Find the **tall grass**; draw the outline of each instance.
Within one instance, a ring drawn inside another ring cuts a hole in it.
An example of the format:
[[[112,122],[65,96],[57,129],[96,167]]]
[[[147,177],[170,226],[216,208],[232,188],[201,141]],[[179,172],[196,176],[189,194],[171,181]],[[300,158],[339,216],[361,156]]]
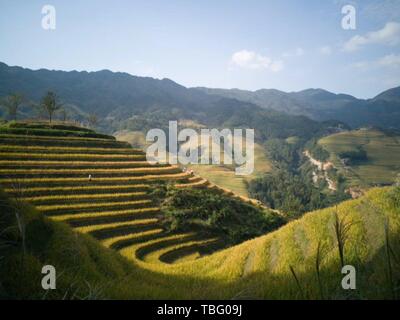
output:
[[[321,274],[321,262],[323,258],[322,255],[321,241],[318,242],[316,257],[315,262],[315,266],[317,278],[319,293],[320,299],[324,300],[324,295],[322,283]]]
[[[334,213],[334,227],[337,245],[340,262],[342,269],[345,265],[345,251],[344,253],[346,243],[348,239],[350,230],[351,228],[355,223],[354,221],[346,221],[345,217],[341,218],[340,218],[338,214],[338,209],[336,205],[336,209]]]

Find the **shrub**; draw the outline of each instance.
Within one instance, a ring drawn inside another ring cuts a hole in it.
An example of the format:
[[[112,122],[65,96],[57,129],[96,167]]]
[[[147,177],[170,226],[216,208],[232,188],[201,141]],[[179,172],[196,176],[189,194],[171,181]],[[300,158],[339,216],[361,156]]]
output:
[[[254,206],[212,190],[202,189],[175,189],[170,187],[167,192],[166,197],[162,205],[162,211],[164,214],[164,222],[170,230],[188,230],[197,227],[219,235],[229,244],[237,243],[273,230],[284,224],[283,218],[271,212],[264,211]]]

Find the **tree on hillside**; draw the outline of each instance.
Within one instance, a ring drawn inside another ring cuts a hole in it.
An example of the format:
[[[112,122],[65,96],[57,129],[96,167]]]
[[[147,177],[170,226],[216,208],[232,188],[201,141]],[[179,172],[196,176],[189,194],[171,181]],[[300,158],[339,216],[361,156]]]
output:
[[[59,99],[57,95],[53,92],[49,91],[42,99],[41,103],[40,105],[43,110],[47,113],[50,124],[51,123],[54,113],[62,107],[62,103],[59,103]]]
[[[89,114],[88,119],[89,125],[91,128],[95,128],[96,127],[98,123],[98,119],[97,115],[92,113],[93,114]]]
[[[17,115],[19,107],[21,106],[24,100],[23,95],[19,93],[13,93],[6,97],[0,101],[0,105],[4,106],[6,108],[9,115],[13,120],[17,120]]]

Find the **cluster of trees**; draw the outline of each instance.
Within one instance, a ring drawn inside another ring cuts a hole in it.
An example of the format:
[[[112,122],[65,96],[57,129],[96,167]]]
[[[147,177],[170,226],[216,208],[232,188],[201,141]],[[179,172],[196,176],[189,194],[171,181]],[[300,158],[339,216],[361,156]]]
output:
[[[168,230],[175,231],[191,230],[194,228],[202,230],[219,236],[229,245],[238,243],[276,229],[285,223],[284,219],[275,213],[259,209],[254,206],[212,190],[206,189],[179,189],[164,186],[154,190],[153,195],[160,200],[163,216],[163,221]]]
[[[264,144],[269,156],[269,157],[273,162],[275,167],[284,170],[292,172],[296,170],[301,160],[301,155],[299,151],[303,144],[301,140],[296,141],[296,143],[288,143],[283,139],[270,139]]]
[[[360,146],[359,146],[354,150],[344,151],[339,153],[339,157],[343,159],[347,159],[352,163],[356,162],[365,161],[368,159],[367,154],[367,152]]]
[[[330,206],[350,197],[344,191],[343,181],[333,172],[334,177],[329,177],[337,181],[338,189],[335,193],[326,189],[326,182],[322,181],[317,185],[313,182],[312,175],[313,169],[301,152],[306,148],[313,148],[313,155],[317,155],[319,159],[327,158],[327,154],[316,144],[316,140],[309,140],[308,142],[303,139],[298,139],[291,144],[284,139],[269,139],[265,144],[269,156],[274,164],[275,170],[251,181],[248,186],[249,194],[254,198],[259,200],[271,208],[277,209],[285,213],[291,217],[297,217],[308,211],[314,210]]]
[[[52,122],[56,113],[59,113],[62,121],[65,122],[68,120],[68,115],[67,111],[64,107],[64,104],[60,102],[59,96],[55,93],[49,90],[42,98],[39,103],[33,103],[26,99],[23,94],[19,93],[13,93],[1,99],[0,100],[0,106],[6,109],[7,112],[10,119],[16,121],[18,116],[18,113],[22,106],[27,105],[32,108],[36,108],[40,112],[45,114],[50,124]],[[91,127],[95,127],[98,123],[98,117],[94,114],[89,114],[87,118],[88,122]]]
[[[281,169],[275,171],[267,174],[250,182],[249,189],[251,196],[261,201],[272,208],[281,210],[286,213],[289,217],[294,218],[298,217],[306,212],[327,207],[348,198],[348,195],[341,190],[334,193],[323,192],[322,189],[315,186],[312,180],[308,175],[302,174],[294,174],[288,171]]]
[[[313,158],[318,160],[324,162],[329,159],[330,153],[318,144],[318,139],[312,139],[306,144],[306,148],[310,153]]]

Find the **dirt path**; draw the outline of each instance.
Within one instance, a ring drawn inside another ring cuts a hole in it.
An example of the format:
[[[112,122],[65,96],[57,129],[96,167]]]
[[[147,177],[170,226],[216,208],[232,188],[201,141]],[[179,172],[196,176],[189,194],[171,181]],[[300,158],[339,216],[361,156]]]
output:
[[[316,159],[312,157],[308,150],[305,150],[303,153],[309,160],[311,164],[317,166],[318,171],[323,172],[324,178],[328,185],[328,188],[333,191],[336,191],[337,189],[335,182],[331,179],[330,179],[328,175],[328,170],[327,172],[326,168],[334,165],[330,162],[323,162]]]

